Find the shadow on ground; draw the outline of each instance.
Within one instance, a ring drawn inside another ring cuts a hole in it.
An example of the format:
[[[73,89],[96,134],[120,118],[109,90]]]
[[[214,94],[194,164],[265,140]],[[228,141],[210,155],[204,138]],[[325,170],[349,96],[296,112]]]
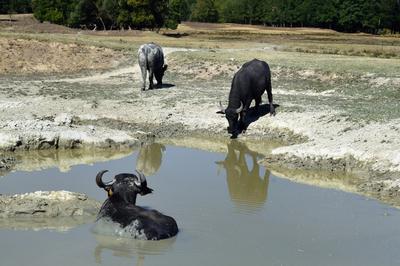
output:
[[[244,133],[248,128],[250,124],[256,121],[261,117],[266,115],[270,113],[270,105],[268,104],[263,104],[258,107],[258,111],[255,107],[250,107],[248,110],[246,115],[244,119],[244,125],[239,125],[239,129],[236,133],[232,134],[231,139],[236,139],[238,135]],[[275,109],[280,106],[278,104],[273,104]]]
[[[155,89],[167,89],[173,87],[175,87],[175,84],[165,83],[164,83],[160,86],[155,86]]]
[[[242,131],[247,129],[250,124],[256,121],[261,117],[266,115],[270,113],[270,105],[268,104],[261,104],[258,109],[258,110],[254,107],[250,107],[245,118],[245,122],[244,129],[243,127],[240,131],[241,134],[242,132]],[[281,105],[278,104],[273,104],[273,105],[275,109]]]

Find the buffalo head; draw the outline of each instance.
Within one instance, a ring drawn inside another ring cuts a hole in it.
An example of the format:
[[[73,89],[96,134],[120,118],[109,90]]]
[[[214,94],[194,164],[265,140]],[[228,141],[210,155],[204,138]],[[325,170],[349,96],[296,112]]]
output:
[[[228,126],[227,130],[229,134],[233,134],[234,137],[236,137],[239,132],[239,115],[243,110],[243,106],[242,102],[239,108],[229,108],[224,109],[221,102],[220,103],[220,111],[217,113],[221,113],[226,115],[225,116],[228,121]]]
[[[155,79],[157,80],[157,85],[161,87],[162,85],[162,81],[164,74],[168,67],[167,63],[166,65],[165,63],[162,67],[154,72]]]
[[[104,189],[107,193],[109,198],[120,201],[124,201],[128,203],[135,204],[137,194],[144,195],[151,193],[153,190],[147,186],[147,182],[144,174],[139,171],[136,171],[137,175],[133,174],[129,174],[125,173],[116,175],[113,180],[105,183],[101,180],[103,175],[108,170],[103,170],[98,173],[96,177],[96,183],[99,187]]]

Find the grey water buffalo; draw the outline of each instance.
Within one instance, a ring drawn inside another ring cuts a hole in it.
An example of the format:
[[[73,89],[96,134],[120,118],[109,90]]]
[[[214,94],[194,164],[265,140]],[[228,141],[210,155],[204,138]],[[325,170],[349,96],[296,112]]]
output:
[[[158,211],[141,207],[136,205],[136,198],[138,194],[143,196],[153,192],[153,190],[147,186],[146,176],[137,170],[137,174],[124,173],[116,175],[112,181],[104,183],[101,176],[108,170],[102,170],[96,176],[96,184],[107,192],[108,198],[103,204],[97,216],[97,223],[110,223],[117,224],[122,231],[129,234],[129,237],[146,240],[157,240],[169,238],[175,236],[178,232],[178,228],[176,222],[172,217],[164,215]]]
[[[228,122],[228,133],[232,134],[232,137],[236,137],[240,132],[240,130],[246,131],[244,119],[252,101],[255,100],[256,109],[258,112],[262,94],[266,91],[268,96],[269,104],[269,111],[271,115],[275,115],[275,111],[273,103],[270,68],[266,62],[257,59],[253,59],[242,66],[234,76],[232,81],[231,88],[229,95],[229,102],[227,107],[225,110],[220,103],[221,110],[220,113],[224,113]]]
[[[153,76],[157,81],[157,86],[160,87],[162,86],[162,81],[164,73],[168,67],[164,62],[164,56],[162,48],[158,45],[153,43],[146,44],[142,44],[138,50],[138,60],[142,75],[143,81],[142,86],[142,90],[145,90],[146,84],[147,70],[149,73],[149,85],[148,89],[150,90],[154,88],[153,81]]]

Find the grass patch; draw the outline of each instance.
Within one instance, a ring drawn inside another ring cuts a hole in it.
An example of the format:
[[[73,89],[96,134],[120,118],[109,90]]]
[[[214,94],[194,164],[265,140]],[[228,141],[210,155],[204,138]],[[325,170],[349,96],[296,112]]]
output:
[[[232,78],[237,69],[245,62],[253,58],[257,58],[267,61],[271,68],[273,83],[274,98],[277,103],[283,103],[279,110],[287,112],[310,110],[324,110],[329,109],[338,111],[350,121],[365,123],[376,121],[385,121],[400,118],[400,65],[398,60],[394,59],[368,58],[362,57],[316,54],[257,50],[214,51],[208,50],[203,50],[194,52],[179,52],[171,54],[169,59],[177,66],[186,66],[182,68],[171,68],[172,76],[181,83],[190,83],[197,79],[196,87],[201,87],[201,91],[214,90],[218,88],[224,88],[219,97],[226,99],[228,94]],[[208,72],[212,79],[203,74]]]

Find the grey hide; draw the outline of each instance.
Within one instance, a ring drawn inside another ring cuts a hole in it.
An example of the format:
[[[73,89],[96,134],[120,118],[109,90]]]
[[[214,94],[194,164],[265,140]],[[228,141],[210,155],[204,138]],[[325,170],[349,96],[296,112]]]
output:
[[[149,85],[148,89],[154,89],[153,80],[153,75],[157,81],[157,87],[162,87],[162,80],[164,73],[167,68],[167,65],[164,65],[164,56],[162,48],[158,45],[153,43],[149,43],[141,45],[138,51],[138,57],[139,65],[141,70],[143,81],[141,89],[145,91],[146,84],[147,70],[149,73]]]

